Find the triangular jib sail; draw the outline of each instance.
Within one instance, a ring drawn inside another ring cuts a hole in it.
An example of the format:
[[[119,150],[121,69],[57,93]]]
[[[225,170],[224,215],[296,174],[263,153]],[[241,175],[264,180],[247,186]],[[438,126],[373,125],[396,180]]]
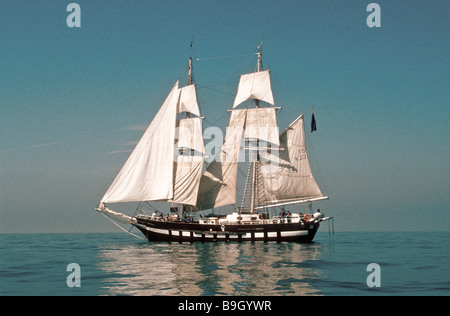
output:
[[[173,159],[176,117],[177,113],[177,107],[180,95],[177,81],[157,114],[112,184],[100,202],[108,203],[165,200],[169,199],[173,197]]]

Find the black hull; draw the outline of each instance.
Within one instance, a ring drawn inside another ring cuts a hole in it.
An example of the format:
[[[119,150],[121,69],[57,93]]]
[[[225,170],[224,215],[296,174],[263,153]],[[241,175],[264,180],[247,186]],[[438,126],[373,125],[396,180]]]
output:
[[[283,242],[294,242],[311,243],[319,227],[319,222],[282,223],[266,224],[236,224],[222,225],[191,223],[177,222],[165,222],[145,219],[138,219],[137,223],[133,224],[136,227],[145,235],[149,242],[242,242],[246,241]]]

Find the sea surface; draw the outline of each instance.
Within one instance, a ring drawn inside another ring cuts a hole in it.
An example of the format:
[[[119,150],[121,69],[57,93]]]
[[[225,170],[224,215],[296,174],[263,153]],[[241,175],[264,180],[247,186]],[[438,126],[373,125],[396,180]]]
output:
[[[77,234],[0,234],[0,296],[20,295],[67,296],[129,295],[196,296],[296,296],[301,295],[346,296],[373,295],[394,296],[399,295],[414,296],[418,295],[437,296],[450,295],[450,232],[338,232],[330,235],[326,229],[317,235],[313,244],[251,242],[247,243],[149,243],[123,233]],[[378,264],[378,269],[367,269],[370,263]],[[378,287],[368,287],[372,280],[378,282]],[[73,268],[70,263],[78,264],[79,269]]]

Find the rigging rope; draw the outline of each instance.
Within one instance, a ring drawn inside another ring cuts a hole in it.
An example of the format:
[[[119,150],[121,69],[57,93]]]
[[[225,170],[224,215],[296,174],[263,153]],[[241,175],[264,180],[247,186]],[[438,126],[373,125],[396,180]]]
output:
[[[103,213],[99,213],[102,215],[110,221],[119,228],[128,234],[132,235],[133,236],[142,240],[146,240],[145,239],[132,233],[128,231],[122,227],[109,217]]]
[[[248,54],[231,55],[215,57],[203,58],[198,58],[194,59],[195,61],[210,60],[223,59],[227,58],[240,57],[245,56],[256,55],[259,53],[252,53],[250,54],[246,53]]]

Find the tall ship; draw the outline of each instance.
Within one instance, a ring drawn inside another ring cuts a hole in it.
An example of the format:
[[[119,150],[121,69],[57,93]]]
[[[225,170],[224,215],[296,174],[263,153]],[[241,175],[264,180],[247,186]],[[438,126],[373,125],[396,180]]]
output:
[[[313,212],[312,202],[328,199],[322,193],[312,173],[305,145],[304,115],[300,115],[280,134],[276,114],[280,108],[275,106],[271,85],[270,70],[262,70],[262,42],[258,48],[256,72],[241,75],[230,116],[223,143],[209,164],[204,160],[207,156],[203,137],[202,118],[197,100],[196,89],[192,74],[192,58],[189,59],[187,85],[181,87],[178,79],[151,123],[95,210],[110,218],[124,224],[130,224],[140,230],[149,242],[242,242],[247,241],[312,242],[321,222],[332,219],[319,211]],[[132,216],[109,209],[109,204],[139,201],[138,212]],[[249,166],[241,201],[237,202],[238,180],[237,182],[239,164]],[[291,212],[284,210],[299,204],[309,205],[309,213]],[[226,206],[232,207],[228,214],[217,215],[214,210]],[[152,206],[152,202],[164,202],[165,208]],[[149,205],[152,209],[150,213],[142,210],[142,205]]]

